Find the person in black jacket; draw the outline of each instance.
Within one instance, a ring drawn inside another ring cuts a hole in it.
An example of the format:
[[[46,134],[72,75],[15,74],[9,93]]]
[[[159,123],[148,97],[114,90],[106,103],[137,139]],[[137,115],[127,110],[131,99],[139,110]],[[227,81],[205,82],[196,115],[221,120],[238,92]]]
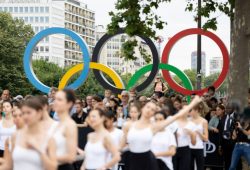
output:
[[[239,105],[233,101],[226,106],[226,113],[224,117],[221,120],[219,124],[219,128],[220,138],[221,148],[223,153],[225,165],[225,169],[228,170],[230,166],[231,162],[232,153],[234,148],[235,143],[233,139],[232,140],[232,135],[235,125],[238,116],[239,110]],[[237,167],[237,170],[241,170],[242,168],[242,166],[241,161],[240,161]]]

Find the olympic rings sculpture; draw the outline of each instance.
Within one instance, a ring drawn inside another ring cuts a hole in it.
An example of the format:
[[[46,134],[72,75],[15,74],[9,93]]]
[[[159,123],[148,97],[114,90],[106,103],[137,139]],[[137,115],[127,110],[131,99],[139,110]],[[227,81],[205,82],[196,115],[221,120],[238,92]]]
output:
[[[98,63],[102,47],[109,39],[116,35],[124,33],[124,29],[119,29],[117,33],[113,35],[105,34],[97,43],[93,51],[92,62],[90,62],[90,57],[88,48],[86,43],[79,35],[72,31],[64,28],[54,27],[43,30],[35,35],[28,44],[25,50],[23,62],[25,73],[31,84],[39,90],[45,93],[49,93],[50,88],[39,81],[33,71],[31,59],[33,49],[40,40],[45,37],[52,34],[64,34],[70,37],[76,41],[82,50],[83,56],[83,63],[75,66],[68,70],[59,83],[59,89],[70,88],[75,90],[81,86],[86,81],[90,68],[92,69],[97,80],[105,89],[109,89],[116,94],[120,94],[124,90],[130,90],[137,82],[141,76],[150,71],[150,73],[146,80],[139,85],[135,87],[137,92],[139,92],[143,90],[151,84],[160,69],[162,70],[163,77],[172,89],[184,95],[198,94],[201,95],[207,91],[207,87],[201,90],[194,90],[188,77],[184,73],[174,66],[168,64],[168,61],[171,50],[177,41],[186,36],[194,34],[204,35],[212,39],[219,47],[222,53],[223,59],[223,68],[218,80],[215,81],[213,86],[218,89],[225,79],[229,68],[229,54],[225,45],[220,38],[211,32],[196,28],[187,29],[178,33],[169,40],[164,49],[160,63],[157,50],[154,44],[150,38],[137,35],[144,40],[149,47],[151,51],[153,59],[153,63],[145,66],[138,70],[131,78],[128,83],[128,86],[126,87],[117,73],[112,69],[100,63]],[[169,71],[170,71],[177,75],[183,82],[185,88],[177,84],[170,76]],[[79,78],[71,84],[67,86],[67,84],[71,77],[81,71]],[[103,75],[101,72],[103,72],[110,76],[114,82],[115,86],[110,83]],[[188,99],[190,102],[190,97]]]

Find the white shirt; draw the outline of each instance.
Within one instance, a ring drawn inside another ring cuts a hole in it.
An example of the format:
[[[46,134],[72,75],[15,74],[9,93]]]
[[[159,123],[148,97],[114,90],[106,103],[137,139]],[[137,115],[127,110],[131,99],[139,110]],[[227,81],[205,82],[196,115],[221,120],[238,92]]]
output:
[[[191,142],[191,138],[190,135],[189,135],[185,132],[185,128],[186,129],[193,131],[194,131],[195,126],[194,123],[190,122],[192,121],[187,121],[189,122],[183,127],[178,126],[177,133],[177,143],[178,147],[182,147],[189,146]]]
[[[3,123],[4,122],[0,121],[0,150],[4,150],[5,146],[5,142],[8,138],[12,136],[12,134],[16,131],[16,127],[15,125],[9,128],[7,128],[3,127]]]
[[[194,145],[193,146],[191,142],[190,145],[189,145],[191,149],[204,149],[204,143],[200,136],[198,135],[196,135],[196,144]],[[203,134],[204,132],[203,124],[202,123],[200,124],[195,124],[194,122],[194,127],[193,131],[199,131],[199,133]]]
[[[151,146],[151,149],[153,153],[165,152],[166,151],[172,146],[177,146],[175,137],[171,131],[167,129],[161,132],[156,133],[156,134],[153,138]],[[173,170],[172,157],[157,157],[157,158],[162,160],[167,166],[170,170]]]

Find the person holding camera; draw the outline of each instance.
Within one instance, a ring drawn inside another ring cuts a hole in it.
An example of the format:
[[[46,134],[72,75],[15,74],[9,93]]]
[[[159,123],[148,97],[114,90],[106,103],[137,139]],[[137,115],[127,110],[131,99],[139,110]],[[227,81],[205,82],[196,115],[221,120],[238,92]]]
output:
[[[236,141],[236,142],[232,155],[231,164],[229,170],[235,170],[239,161],[241,157],[245,157],[248,163],[249,166],[250,164],[250,107],[249,107],[245,109],[242,115],[243,116],[241,120],[236,122],[236,126],[233,132],[232,139]]]
[[[232,135],[234,128],[235,130],[235,125],[238,115],[240,109],[239,108],[239,104],[235,102],[230,102],[226,107],[226,113],[219,124],[219,133],[220,135],[221,147],[224,158],[225,165],[225,169],[228,170],[230,166],[231,162],[232,153],[234,148],[235,143],[233,139],[232,141]],[[237,170],[241,170],[242,169],[242,165],[240,161],[237,167]]]

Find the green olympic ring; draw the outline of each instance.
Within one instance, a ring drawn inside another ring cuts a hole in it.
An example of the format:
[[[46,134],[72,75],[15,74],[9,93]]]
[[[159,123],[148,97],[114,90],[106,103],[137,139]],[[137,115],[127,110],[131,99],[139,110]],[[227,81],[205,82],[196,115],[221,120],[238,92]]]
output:
[[[159,65],[159,69],[167,70],[172,72],[176,74],[182,81],[184,86],[189,90],[193,90],[193,88],[192,84],[190,80],[187,76],[187,75],[177,68],[173,66],[168,64],[160,63]],[[133,75],[129,81],[126,89],[128,90],[132,88],[141,77],[143,75],[152,70],[152,68],[153,64],[149,64],[141,68]],[[191,96],[188,96],[187,99],[187,100],[189,104],[191,100]]]

